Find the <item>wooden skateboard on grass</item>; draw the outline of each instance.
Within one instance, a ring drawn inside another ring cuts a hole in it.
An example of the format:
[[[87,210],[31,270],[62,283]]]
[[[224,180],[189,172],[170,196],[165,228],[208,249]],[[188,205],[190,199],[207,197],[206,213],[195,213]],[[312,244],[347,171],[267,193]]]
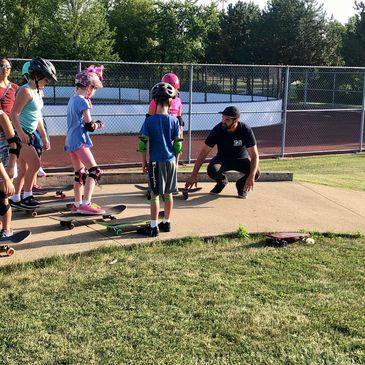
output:
[[[281,247],[285,247],[289,244],[298,241],[300,241],[308,243],[314,243],[314,241],[310,236],[308,233],[298,232],[280,232],[276,233],[272,233],[266,234],[266,243],[270,245]]]
[[[184,201],[185,199],[186,201],[189,197],[189,193],[194,193],[199,191],[203,188],[199,187],[196,187],[198,188],[193,188],[187,189],[183,188],[179,188],[177,193],[173,193],[173,195],[177,195],[180,193],[182,193]],[[144,191],[146,192],[146,196],[149,201],[151,198],[151,193],[148,186],[136,184],[134,186],[139,190]]]
[[[117,205],[110,208],[105,209],[105,214],[83,214],[74,212],[66,213],[60,216],[55,217],[53,216],[48,217],[60,222],[60,224],[63,228],[72,229],[75,227],[75,222],[79,222],[85,224],[94,222],[95,218],[100,218],[102,222],[109,220],[115,220],[117,215],[121,214],[127,207],[124,205]]]
[[[24,230],[20,231],[16,231],[12,236],[8,237],[1,237],[0,240],[0,253],[4,253],[8,256],[12,256],[15,252],[15,250],[12,246],[12,243],[19,243],[23,241],[28,238],[31,234],[32,233],[28,230]]]

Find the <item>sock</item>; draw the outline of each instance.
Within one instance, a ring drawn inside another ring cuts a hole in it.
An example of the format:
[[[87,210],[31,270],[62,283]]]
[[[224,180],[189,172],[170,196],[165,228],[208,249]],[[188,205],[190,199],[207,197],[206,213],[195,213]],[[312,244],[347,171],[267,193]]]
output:
[[[150,224],[151,228],[153,228],[157,227],[157,220],[151,220]]]
[[[24,191],[23,197],[26,198],[33,195],[32,192],[33,191],[29,192],[26,192]]]
[[[170,221],[170,219],[163,218],[163,223],[169,223]]]
[[[82,202],[81,201],[77,202],[75,200],[74,204],[77,208],[78,207],[80,206]]]
[[[90,203],[90,201],[86,200],[82,200],[82,205],[89,205]]]
[[[12,201],[17,202],[19,202],[21,199],[21,195],[19,194],[15,194],[11,197]]]

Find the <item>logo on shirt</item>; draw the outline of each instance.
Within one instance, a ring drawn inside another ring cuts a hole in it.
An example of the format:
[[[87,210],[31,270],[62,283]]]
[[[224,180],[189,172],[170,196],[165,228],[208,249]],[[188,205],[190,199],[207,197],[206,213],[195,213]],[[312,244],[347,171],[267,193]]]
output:
[[[243,144],[242,145],[242,140],[234,140],[233,142],[233,146],[236,147],[242,146]]]

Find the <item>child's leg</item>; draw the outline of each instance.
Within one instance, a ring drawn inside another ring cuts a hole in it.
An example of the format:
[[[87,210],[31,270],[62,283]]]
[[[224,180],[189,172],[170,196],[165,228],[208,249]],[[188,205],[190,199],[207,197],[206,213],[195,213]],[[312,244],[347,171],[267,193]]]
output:
[[[172,193],[168,194],[164,194],[164,217],[165,221],[170,221],[173,207],[173,197]]]
[[[159,197],[160,196],[153,193],[151,193],[150,209],[151,221],[151,227],[156,227],[157,225],[158,218],[160,206]]]
[[[2,230],[8,235],[12,234],[11,223],[12,215],[12,211],[7,198],[4,192],[3,191],[4,187],[3,182],[0,182],[0,214],[2,226]]]
[[[20,199],[20,195],[24,185],[24,177],[26,170],[26,164],[24,160],[20,158],[19,158],[17,162],[17,172],[18,172],[17,176],[14,180],[14,184],[15,192],[14,196],[11,199],[19,203]]]
[[[40,160],[38,155],[34,147],[23,143],[20,154],[20,158],[24,161],[25,165],[24,178],[24,192],[31,192],[36,175],[40,167]],[[18,190],[15,191],[18,192]]]
[[[71,162],[75,173],[74,186],[74,196],[75,206],[77,207],[82,203],[83,185],[84,183],[83,174],[85,174],[85,168],[81,161],[79,159],[76,153],[72,152],[73,153],[70,153]]]

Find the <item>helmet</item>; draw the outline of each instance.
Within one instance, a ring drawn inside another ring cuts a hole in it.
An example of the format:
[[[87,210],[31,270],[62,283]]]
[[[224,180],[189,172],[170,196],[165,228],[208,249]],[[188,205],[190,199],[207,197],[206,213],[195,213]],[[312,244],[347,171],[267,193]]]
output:
[[[28,68],[29,74],[35,73],[40,74],[48,79],[52,80],[57,81],[56,72],[54,65],[51,62],[40,57],[35,57],[30,61],[29,70]]]
[[[177,90],[171,85],[165,82],[160,82],[153,86],[151,90],[152,98],[154,99],[163,98],[167,99],[171,98],[175,98],[177,94]]]
[[[90,85],[94,87],[95,88],[99,88],[103,87],[102,83],[103,77],[103,66],[97,67],[96,68],[93,64],[86,69],[77,74],[75,79],[75,83],[83,86],[86,87]]]
[[[30,61],[29,61],[25,63],[24,64],[22,68],[22,76],[25,76],[29,74]]]
[[[180,88],[180,81],[178,77],[178,76],[173,73],[167,73],[162,77],[161,82],[163,82],[167,83],[171,85],[176,89],[179,90]]]

